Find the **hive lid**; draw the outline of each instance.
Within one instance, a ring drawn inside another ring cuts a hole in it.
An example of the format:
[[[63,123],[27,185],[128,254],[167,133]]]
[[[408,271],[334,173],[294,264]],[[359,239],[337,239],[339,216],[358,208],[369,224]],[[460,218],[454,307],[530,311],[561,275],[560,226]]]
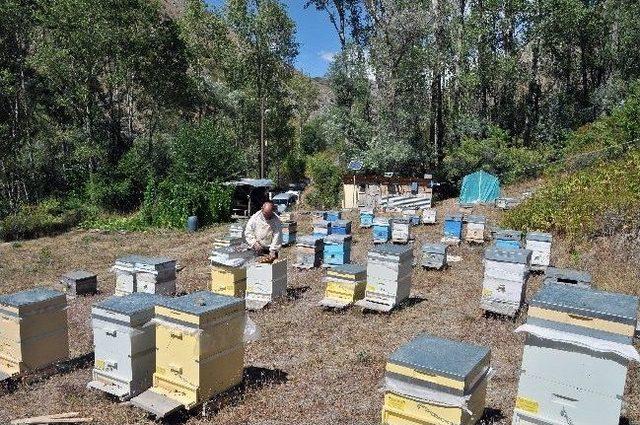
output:
[[[244,300],[238,298],[217,294],[207,291],[200,291],[175,298],[167,299],[163,300],[159,305],[175,310],[198,316],[209,312],[228,307],[243,304]]]
[[[540,232],[528,232],[526,235],[526,240],[529,240],[543,242],[551,242],[552,240],[552,235],[548,233]]]
[[[4,295],[0,296],[0,305],[15,307],[19,307],[42,302],[61,297],[66,300],[64,293],[60,291],[42,287]]]
[[[329,274],[342,274],[357,275],[361,274],[366,273],[366,266],[361,265],[357,264],[345,264],[341,265],[332,266],[327,272]]]
[[[175,262],[175,260],[167,257],[149,257],[138,255],[127,255],[117,259],[116,261],[121,263],[132,264],[137,264],[150,265],[155,266]]]
[[[296,243],[297,245],[306,246],[316,246],[318,243],[318,241],[322,241],[323,239],[322,237],[311,235],[304,235],[298,237]]]
[[[124,296],[113,296],[95,304],[94,307],[103,309],[127,315],[131,315],[140,312],[151,309],[156,305],[157,305],[167,298],[161,295],[144,293],[134,293]]]
[[[394,224],[410,224],[411,222],[412,221],[408,218],[394,218],[393,221]]]
[[[388,217],[375,217],[373,220],[373,224],[376,225],[381,225],[385,226],[389,225],[390,220],[389,219]]]
[[[522,238],[522,233],[521,231],[513,230],[499,230],[495,232],[495,239],[520,241]]]
[[[361,209],[360,212],[360,214],[368,214],[370,215],[374,214],[374,210],[372,209]]]
[[[386,244],[382,244],[373,247],[369,252],[372,253],[385,255],[402,256],[412,252],[412,246],[400,245]]]
[[[449,214],[445,215],[445,221],[462,221],[462,214],[458,213],[451,213],[453,214]]]
[[[466,221],[469,223],[473,223],[482,224],[486,223],[486,217],[481,215],[470,215],[466,217]]]
[[[446,252],[447,247],[445,244],[437,243],[426,243],[422,245],[422,252],[434,253],[445,254]]]
[[[472,344],[434,337],[424,333],[393,352],[389,358],[389,363],[410,367],[422,372],[448,376],[463,380],[490,354],[490,349]]]
[[[493,246],[485,249],[485,259],[490,260],[496,261],[513,263],[526,264],[530,263],[532,253],[530,250],[522,249],[504,249]]]
[[[330,235],[329,235],[324,238],[325,244],[343,244],[347,241],[351,241],[352,237],[351,235],[332,234]]]
[[[351,221],[349,220],[337,220],[333,222],[332,227],[345,227],[351,224]]]
[[[68,272],[63,275],[62,278],[63,279],[75,281],[79,281],[91,279],[95,279],[96,278],[96,274],[85,270],[77,270],[69,272]]]
[[[563,268],[551,267],[546,268],[545,277],[548,278],[553,278],[563,280],[570,280],[580,282],[586,282],[590,283],[592,279],[590,274],[588,272],[571,269]]]
[[[617,293],[601,291],[559,284],[545,284],[532,299],[530,305],[546,309],[554,310],[621,323],[635,325],[637,321],[637,314],[639,303],[638,297]]]

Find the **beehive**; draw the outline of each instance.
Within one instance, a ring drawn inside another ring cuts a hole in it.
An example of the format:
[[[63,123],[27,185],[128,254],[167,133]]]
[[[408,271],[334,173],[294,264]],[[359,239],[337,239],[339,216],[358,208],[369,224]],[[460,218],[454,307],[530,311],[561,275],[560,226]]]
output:
[[[297,221],[282,221],[282,246],[288,246],[292,245],[296,243],[297,229]]]
[[[137,395],[151,387],[153,374],[155,370],[156,349],[155,340],[155,327],[145,325],[154,317],[154,307],[166,298],[162,296],[143,293],[134,293],[120,297],[112,297],[93,305],[91,314],[94,338],[95,360],[91,381],[87,386],[113,395],[122,399],[127,399]]]
[[[434,208],[427,208],[422,211],[422,223],[425,224],[435,224],[437,219],[437,210]]]
[[[453,424],[474,425],[482,415],[485,407],[487,387],[490,375],[490,361],[491,353],[488,348],[466,343],[437,338],[426,334],[422,334],[392,353],[386,365],[384,406],[382,412],[382,423],[390,425],[449,425]]]
[[[346,307],[359,300],[364,298],[366,286],[366,267],[355,264],[340,265],[327,269],[327,273],[325,279],[326,287],[324,299],[320,301],[320,305],[325,307],[340,308]]]
[[[311,235],[299,237],[296,246],[296,260],[294,264],[295,267],[308,269],[321,266],[323,259],[324,242],[323,238]]]
[[[363,228],[369,228],[373,226],[374,212],[372,209],[364,209],[360,211],[360,227]]]
[[[213,244],[214,249],[229,247],[236,247],[241,245],[244,243],[244,239],[233,236],[219,236],[214,239]]]
[[[66,310],[67,304],[66,296],[60,291],[43,288],[37,288],[11,294],[0,296],[0,380],[13,376],[35,371],[55,363],[69,358],[67,314]]]
[[[245,296],[247,276],[245,265],[235,267],[218,264],[211,266],[211,284],[210,289],[213,293],[241,298]]]
[[[584,288],[590,288],[592,281],[591,275],[587,272],[570,269],[553,267],[547,267],[544,282],[545,284],[549,283],[571,285]]]
[[[397,218],[392,220],[391,226],[391,230],[392,242],[395,243],[405,244],[409,242],[412,238],[412,234],[411,230],[412,226],[411,220],[403,218]]]
[[[495,242],[494,244],[496,248],[503,249],[518,249],[522,248],[522,232],[514,230],[499,230],[494,233]]]
[[[324,265],[338,265],[347,264],[350,262],[351,254],[351,247],[352,239],[351,235],[333,234],[324,238],[324,242],[323,261]]]
[[[287,284],[287,260],[277,260],[272,263],[253,263],[247,266],[247,277],[246,300],[247,308],[252,310],[261,309],[276,299],[286,296]]]
[[[527,322],[516,331],[527,333],[524,349],[513,424],[546,424],[617,425],[619,421],[629,359],[639,361],[640,357],[631,343],[637,322],[638,298],[620,294],[597,291],[564,285],[546,284],[531,300]]]
[[[375,217],[373,221],[373,227],[372,231],[374,243],[385,243],[389,241],[391,236],[391,228],[390,219],[383,217]]]
[[[405,219],[409,220],[413,226],[418,226],[421,222],[421,217],[420,212],[416,209],[406,209],[402,211],[402,217]]]
[[[367,285],[364,299],[355,303],[363,308],[388,312],[410,296],[413,254],[412,248],[408,246],[384,244],[376,246],[368,253],[367,274]]]
[[[332,223],[331,230],[331,234],[344,235],[350,235],[351,233],[352,228],[352,223],[351,221],[343,220],[337,220],[333,222]]]
[[[502,249],[491,247],[485,250],[484,268],[485,266],[481,302],[481,306],[484,310],[512,317],[516,315],[524,300],[529,272],[531,256],[531,251],[522,249]]]
[[[444,223],[443,231],[444,235],[444,240],[447,242],[459,242],[462,237],[462,215],[458,213],[453,214],[449,214],[445,216]]]
[[[136,292],[167,295],[174,294],[176,290],[176,261],[172,259],[164,257],[147,257],[136,255],[131,255],[118,258],[113,268],[116,274],[116,286],[115,295],[120,296]]]
[[[209,258],[211,266],[224,265],[224,266],[237,267],[242,266],[247,262],[255,258],[254,252],[244,245],[233,247],[228,247],[213,249],[210,254]]]
[[[239,221],[230,225],[229,232],[229,237],[236,239],[244,239],[244,231],[246,226],[247,220],[242,220],[244,221]]]
[[[339,211],[325,211],[323,215],[324,220],[331,222],[334,222],[342,219],[342,213]]]
[[[520,202],[518,199],[509,197],[500,197],[496,199],[496,207],[501,209],[506,210],[513,208],[519,204]]]
[[[544,270],[549,266],[551,253],[552,235],[548,233],[536,232],[528,232],[525,237],[526,243],[525,248],[532,251],[532,255],[531,266],[533,270]]]
[[[317,219],[317,218],[313,220],[313,236],[322,237],[329,236],[332,232],[332,223],[323,219]]]
[[[471,243],[484,243],[486,218],[483,216],[474,215],[466,216],[466,222],[465,241]]]
[[[425,243],[422,247],[422,261],[421,263],[424,268],[441,269],[447,266],[447,253],[448,247],[446,244],[436,243]]]
[[[132,399],[132,404],[161,417],[181,407],[190,409],[208,400],[213,396],[229,389],[240,383],[243,375],[244,359],[243,335],[246,316],[244,300],[215,294],[207,291],[202,291],[170,299],[155,307],[156,339],[156,362],[152,388]]]
[[[74,297],[80,295],[89,295],[97,293],[97,278],[96,274],[82,270],[77,270],[64,274],[61,278],[60,282],[63,290],[68,296]]]

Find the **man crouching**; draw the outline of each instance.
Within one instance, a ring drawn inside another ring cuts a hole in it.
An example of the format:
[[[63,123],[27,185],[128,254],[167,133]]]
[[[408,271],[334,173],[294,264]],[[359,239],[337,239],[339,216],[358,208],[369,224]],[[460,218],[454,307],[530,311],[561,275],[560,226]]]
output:
[[[282,245],[282,224],[279,218],[274,212],[275,206],[272,201],[267,201],[263,203],[261,210],[255,213],[249,220],[245,229],[245,239],[248,244],[258,256],[264,255],[268,254],[267,261],[273,261],[278,257],[278,253]]]

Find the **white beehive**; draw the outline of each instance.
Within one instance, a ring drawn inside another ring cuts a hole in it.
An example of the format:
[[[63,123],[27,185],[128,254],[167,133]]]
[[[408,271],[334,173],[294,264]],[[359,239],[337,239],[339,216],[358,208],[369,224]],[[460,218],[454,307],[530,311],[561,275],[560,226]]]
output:
[[[425,243],[422,247],[422,260],[421,264],[423,268],[435,269],[440,270],[447,266],[447,257],[448,245],[441,243]]]
[[[261,309],[276,299],[286,296],[287,288],[287,260],[277,260],[272,263],[253,263],[247,267],[246,309],[255,310]]]
[[[434,208],[427,208],[422,211],[422,223],[425,224],[435,224],[437,219],[437,210]]]
[[[404,244],[408,243],[412,238],[412,234],[411,230],[412,226],[411,220],[407,218],[396,218],[392,220],[391,227],[391,238],[393,243],[397,243]]]
[[[527,333],[523,355],[518,392],[512,424],[554,425],[559,424],[602,425],[617,425],[619,421],[629,360],[639,361],[640,357],[631,342],[637,322],[638,298],[626,295],[591,290],[568,285],[546,284],[532,299],[528,313],[527,323],[515,331]]]
[[[544,270],[549,266],[551,253],[552,235],[548,233],[536,232],[528,232],[525,237],[526,243],[525,248],[532,251],[531,269],[535,270]]]
[[[486,218],[483,216],[475,215],[471,215],[466,217],[465,241],[469,243],[484,243],[485,236],[485,232]]]
[[[355,304],[367,309],[382,311],[389,311],[410,296],[413,255],[412,248],[407,246],[383,244],[375,247],[368,253],[367,276],[367,285],[364,299]]]
[[[147,257],[136,255],[129,255],[117,259],[113,268],[116,275],[116,284],[115,295],[121,296],[137,292],[168,295],[176,293],[176,261],[172,259],[163,257]]]
[[[150,387],[155,366],[155,327],[145,325],[154,317],[154,307],[163,300],[164,296],[142,293],[134,293],[120,297],[112,297],[93,305],[92,310],[92,324],[94,336],[95,360],[92,380],[87,386],[113,395],[121,399],[127,399],[137,395]]]
[[[481,300],[481,306],[484,310],[512,317],[516,315],[520,308],[524,299],[529,272],[531,256],[531,251],[522,249],[503,249],[492,247],[486,250],[484,262],[485,267]]]

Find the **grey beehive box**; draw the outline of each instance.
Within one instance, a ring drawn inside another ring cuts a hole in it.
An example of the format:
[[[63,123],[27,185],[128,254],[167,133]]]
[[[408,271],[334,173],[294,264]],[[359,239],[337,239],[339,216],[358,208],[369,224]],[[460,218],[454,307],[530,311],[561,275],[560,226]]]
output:
[[[527,232],[525,239],[526,244],[525,248],[532,251],[532,256],[531,265],[533,270],[546,270],[550,263],[552,239],[552,235],[548,233],[538,232]]]
[[[287,260],[277,260],[272,263],[255,263],[248,266],[247,273],[246,307],[250,310],[258,310],[263,308],[276,299],[286,296],[287,284]]]
[[[485,252],[483,285],[481,299],[481,307],[486,311],[513,317],[519,311],[524,300],[529,273],[531,257],[531,251],[522,249],[502,249],[490,246]]]
[[[412,234],[411,229],[412,227],[411,220],[406,218],[396,218],[392,220],[391,227],[391,236],[392,242],[396,243],[405,244],[409,242],[412,238]]]
[[[545,274],[544,284],[545,283],[572,285],[584,288],[588,288],[591,287],[592,280],[591,276],[588,272],[564,268],[552,267],[547,267]]]
[[[68,296],[88,295],[97,293],[97,278],[96,274],[82,270],[78,270],[66,273],[61,277],[60,282],[64,292],[66,292]]]
[[[447,255],[448,245],[441,243],[425,243],[422,247],[422,263],[421,263],[424,268],[441,269],[447,266]]]

